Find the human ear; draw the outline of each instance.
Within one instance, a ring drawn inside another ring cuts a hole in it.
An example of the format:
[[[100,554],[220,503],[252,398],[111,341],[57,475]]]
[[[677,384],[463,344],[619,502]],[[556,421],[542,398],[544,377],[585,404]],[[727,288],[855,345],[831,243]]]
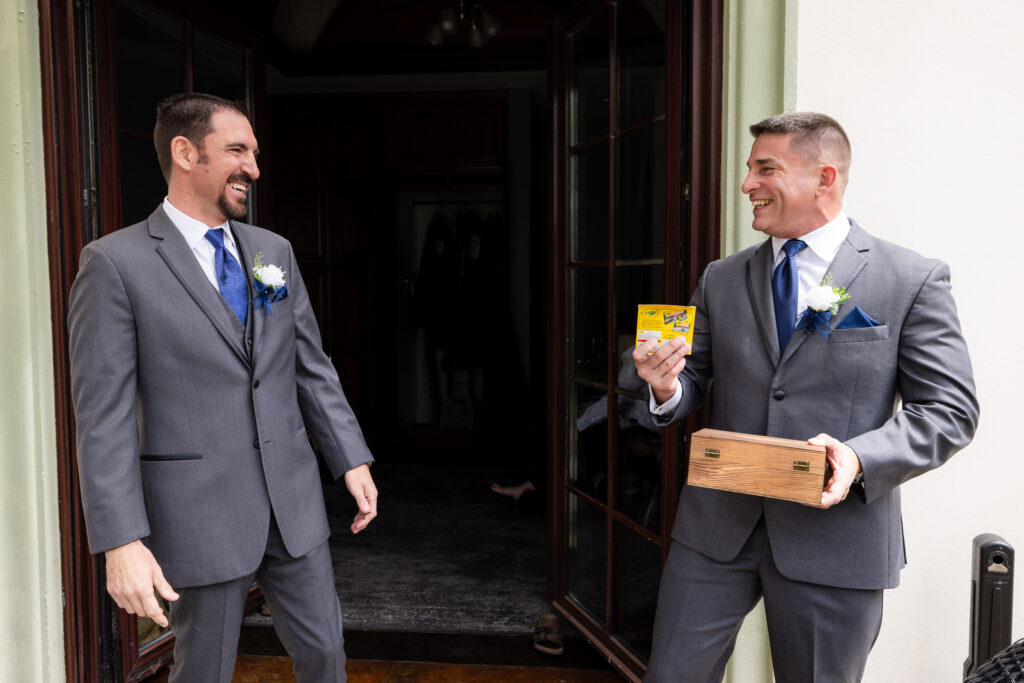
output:
[[[191,155],[194,148],[190,141],[185,136],[175,136],[171,142],[171,159],[173,164],[186,171],[191,170],[193,162]]]
[[[826,164],[822,166],[819,175],[819,190],[825,190],[835,185],[838,177],[838,171],[835,166]]]

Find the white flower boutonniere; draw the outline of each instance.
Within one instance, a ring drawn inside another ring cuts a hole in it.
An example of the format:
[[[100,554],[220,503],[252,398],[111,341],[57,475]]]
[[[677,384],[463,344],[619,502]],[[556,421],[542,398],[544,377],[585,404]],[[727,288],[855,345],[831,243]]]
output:
[[[827,338],[831,330],[830,325],[830,319],[838,312],[839,306],[850,298],[845,288],[833,287],[833,277],[831,273],[827,273],[820,284],[808,291],[806,298],[807,307],[801,316],[795,329],[806,329],[809,335],[815,331]]]
[[[265,307],[267,313],[272,313],[272,304],[287,297],[287,289],[284,277],[285,273],[279,266],[264,263],[264,258],[262,252],[258,252],[254,259],[253,272],[255,287],[258,293],[253,300],[253,309]]]

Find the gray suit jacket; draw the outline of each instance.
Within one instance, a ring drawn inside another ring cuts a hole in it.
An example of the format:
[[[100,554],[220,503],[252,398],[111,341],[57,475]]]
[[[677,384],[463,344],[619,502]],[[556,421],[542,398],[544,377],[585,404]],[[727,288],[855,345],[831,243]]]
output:
[[[673,533],[674,539],[718,561],[734,559],[763,512],[776,565],[787,578],[825,585],[864,589],[895,587],[905,562],[899,484],[942,464],[972,439],[979,413],[969,356],[960,329],[946,265],[870,236],[851,220],[851,230],[828,270],[851,297],[832,319],[829,337],[796,331],[783,353],[778,347],[771,290],[772,250],[768,241],[707,266],[691,302],[697,307],[693,351],[681,376],[684,396],[671,420],[685,416],[704,403],[710,392],[712,428],[803,440],[824,432],[849,445],[862,460],[865,487],[831,509],[822,510],[782,501],[693,487],[683,488]],[[849,329],[834,329],[855,306],[882,325]]]
[[[286,273],[288,297],[273,304],[273,312],[250,310],[249,335],[207,278],[181,234],[160,207],[147,220],[88,244],[82,252],[79,273],[71,289],[69,316],[72,391],[76,417],[79,476],[90,549],[96,553],[141,538],[149,545],[169,582],[176,588],[222,582],[255,571],[262,558],[273,513],[289,553],[299,557],[322,543],[329,535],[317,461],[307,437],[308,428],[334,477],[372,460],[334,369],[322,349],[318,328],[290,244],[278,235],[250,225],[231,222],[252,292],[252,259],[261,251],[266,263],[280,266]]]

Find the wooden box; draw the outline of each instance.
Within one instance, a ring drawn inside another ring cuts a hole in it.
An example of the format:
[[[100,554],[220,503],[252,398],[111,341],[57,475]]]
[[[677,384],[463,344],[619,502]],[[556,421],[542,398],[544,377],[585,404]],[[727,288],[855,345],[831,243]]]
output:
[[[688,484],[703,487],[819,505],[826,480],[826,456],[824,446],[812,446],[803,441],[753,435],[710,429],[702,429],[692,434],[688,472]]]

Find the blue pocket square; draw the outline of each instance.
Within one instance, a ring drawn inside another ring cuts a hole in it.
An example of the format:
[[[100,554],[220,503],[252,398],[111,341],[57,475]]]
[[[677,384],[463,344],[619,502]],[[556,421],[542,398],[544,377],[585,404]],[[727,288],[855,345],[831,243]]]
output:
[[[876,327],[882,325],[862,311],[859,306],[855,306],[836,327],[837,330],[848,329],[853,329],[869,327]]]

